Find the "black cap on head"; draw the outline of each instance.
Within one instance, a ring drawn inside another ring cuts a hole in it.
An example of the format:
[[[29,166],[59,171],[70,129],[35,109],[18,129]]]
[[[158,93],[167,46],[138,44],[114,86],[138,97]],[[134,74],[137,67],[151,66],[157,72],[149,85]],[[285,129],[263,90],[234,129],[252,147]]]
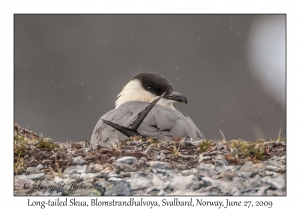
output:
[[[132,79],[138,79],[141,83],[144,89],[158,96],[162,95],[165,91],[167,95],[172,93],[173,89],[169,81],[165,78],[158,74],[154,73],[141,73],[137,75]]]
[[[166,92],[165,96],[163,98],[180,102],[184,102],[187,103],[187,100],[185,96],[179,93],[174,92],[172,87],[170,83],[167,79],[160,75],[155,73],[141,73],[137,75],[132,79],[138,79],[141,83],[142,87],[146,90],[156,95],[156,96],[160,96],[165,92]]]

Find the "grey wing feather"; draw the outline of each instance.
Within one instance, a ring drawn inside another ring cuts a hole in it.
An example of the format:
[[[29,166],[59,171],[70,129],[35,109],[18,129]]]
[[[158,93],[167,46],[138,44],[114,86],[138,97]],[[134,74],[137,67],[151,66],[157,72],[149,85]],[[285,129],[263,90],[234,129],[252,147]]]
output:
[[[168,139],[176,137],[187,137],[192,138],[195,140],[201,140],[206,138],[204,136],[190,118],[186,115],[175,109],[168,108],[155,105],[153,109],[149,113],[141,124],[137,130],[141,135],[145,135],[157,139]],[[91,139],[91,144],[96,145],[98,144],[103,147],[110,147],[118,141],[123,142],[127,137],[118,131],[102,122],[102,119],[104,119],[118,124],[124,126],[129,127],[136,119],[138,115],[149,103],[140,101],[131,101],[123,104],[118,108],[110,111],[101,117],[96,126],[93,132]]]
[[[129,113],[131,112],[127,113],[120,109],[113,109],[101,117],[97,124],[96,125],[91,138],[91,144],[94,145],[99,145],[102,147],[111,147],[112,145],[117,143],[117,139],[119,141],[124,141],[127,137],[113,128],[103,122],[102,119],[117,123],[124,126],[128,126],[130,123],[128,117],[131,117]]]

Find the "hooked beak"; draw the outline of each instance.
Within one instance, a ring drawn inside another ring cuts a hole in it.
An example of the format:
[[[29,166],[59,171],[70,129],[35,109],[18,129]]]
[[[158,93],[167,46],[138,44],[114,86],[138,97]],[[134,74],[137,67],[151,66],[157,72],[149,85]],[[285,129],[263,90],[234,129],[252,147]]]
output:
[[[187,104],[187,99],[183,94],[172,91],[169,95],[165,95],[164,98],[169,100],[173,100],[179,102],[183,102]]]

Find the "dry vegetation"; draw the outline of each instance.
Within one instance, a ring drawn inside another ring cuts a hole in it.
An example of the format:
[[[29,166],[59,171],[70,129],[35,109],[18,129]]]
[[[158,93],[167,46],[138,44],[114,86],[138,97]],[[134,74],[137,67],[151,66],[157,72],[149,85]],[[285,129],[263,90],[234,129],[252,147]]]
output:
[[[26,173],[26,167],[36,167],[39,163],[45,167],[41,171],[46,172],[51,175],[55,175],[62,176],[64,169],[74,164],[73,158],[81,155],[86,162],[83,164],[98,163],[113,168],[112,161],[124,156],[133,156],[139,159],[144,157],[145,162],[153,160],[160,160],[169,163],[175,169],[181,170],[194,168],[201,162],[218,164],[216,160],[224,158],[230,164],[242,164],[247,161],[258,162],[268,159],[275,155],[280,156],[286,154],[286,141],[279,135],[277,139],[260,139],[255,142],[251,142],[243,140],[234,140],[226,141],[224,136],[223,140],[219,142],[208,140],[203,141],[196,146],[191,142],[185,138],[176,138],[171,141],[158,141],[151,138],[144,138],[137,136],[128,138],[125,142],[119,143],[115,145],[110,149],[97,147],[96,149],[92,149],[88,141],[67,143],[55,143],[51,140],[26,129],[20,127],[19,125],[15,124],[14,129],[14,173],[19,174]],[[134,168],[141,169],[146,165],[139,162]]]

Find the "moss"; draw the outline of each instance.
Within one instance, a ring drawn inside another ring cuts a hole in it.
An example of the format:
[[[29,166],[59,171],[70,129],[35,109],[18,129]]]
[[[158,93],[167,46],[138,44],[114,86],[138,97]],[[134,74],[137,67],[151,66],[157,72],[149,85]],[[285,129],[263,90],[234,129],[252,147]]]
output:
[[[16,175],[20,174],[25,171],[24,159],[19,157],[19,155],[15,161],[14,166],[14,172]]]
[[[262,160],[266,158],[266,147],[263,143],[266,141],[262,139],[259,139],[255,142],[251,142],[239,139],[240,140],[232,140],[226,143],[229,148],[230,148],[231,152],[231,157],[240,158],[247,158],[247,157],[251,158],[252,161]]]
[[[20,157],[24,157],[26,154],[25,150],[26,150],[27,143],[24,136],[15,135],[14,138],[14,156]]]
[[[50,141],[52,140],[49,138],[44,138],[42,134],[40,134],[40,137],[37,143],[37,147],[42,148],[49,150],[53,150],[60,147],[57,146],[57,145]]]
[[[202,141],[202,142],[198,144],[198,146],[200,150],[200,152],[206,152],[211,146],[214,141],[212,140],[206,140]]]

